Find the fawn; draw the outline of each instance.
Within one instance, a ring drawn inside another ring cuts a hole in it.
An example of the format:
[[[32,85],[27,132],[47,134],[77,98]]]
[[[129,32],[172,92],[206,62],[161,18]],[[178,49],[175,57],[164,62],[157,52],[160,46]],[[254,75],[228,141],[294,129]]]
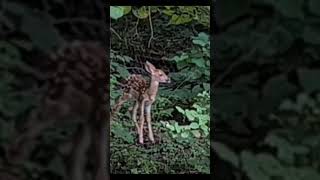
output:
[[[147,61],[145,64],[145,70],[151,74],[151,79],[149,83],[142,77],[142,75],[137,74],[133,74],[128,77],[123,84],[123,93],[122,95],[115,104],[113,108],[111,114],[112,118],[116,113],[126,101],[133,99],[135,102],[132,112],[132,120],[134,121],[139,137],[139,144],[143,144],[144,141],[143,136],[143,129],[145,120],[144,113],[146,113],[146,116],[148,128],[148,133],[150,141],[153,143],[155,142],[151,123],[151,106],[155,101],[159,86],[159,83],[170,83],[170,79],[162,70],[155,68],[154,65]],[[140,123],[140,127],[137,121],[137,111],[140,110],[140,117],[139,119]]]

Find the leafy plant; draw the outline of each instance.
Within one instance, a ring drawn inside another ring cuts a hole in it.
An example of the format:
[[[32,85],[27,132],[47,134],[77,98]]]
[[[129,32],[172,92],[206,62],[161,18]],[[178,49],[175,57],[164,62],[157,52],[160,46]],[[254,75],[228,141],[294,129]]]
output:
[[[192,93],[196,95],[197,94],[205,90],[209,90],[210,70],[210,45],[209,36],[204,33],[200,33],[196,36],[192,37],[192,41],[194,45],[195,45],[191,51],[186,53],[184,52],[179,55],[172,58],[177,64],[177,67],[179,71],[178,73],[173,73],[171,77],[177,81],[182,81],[180,86],[181,89],[188,89],[188,84],[191,83],[197,82],[195,86],[192,87]]]
[[[209,134],[209,129],[210,131],[209,124],[210,118],[209,114],[210,108],[209,99],[210,101],[210,97],[209,92],[205,91],[202,93],[198,94],[197,99],[196,97],[196,102],[192,105],[193,109],[182,109],[181,107],[177,106],[176,107],[177,110],[182,114],[189,120],[190,124],[186,125],[180,125],[176,122],[173,123],[175,124],[165,123],[166,125],[165,126],[169,129],[172,134],[172,135],[175,139],[178,136],[182,136],[180,137],[186,138],[192,135],[197,138],[203,137],[207,137]]]
[[[131,6],[111,6],[110,9],[110,16],[111,18],[116,20],[117,19],[118,19],[127,14],[131,11]]]

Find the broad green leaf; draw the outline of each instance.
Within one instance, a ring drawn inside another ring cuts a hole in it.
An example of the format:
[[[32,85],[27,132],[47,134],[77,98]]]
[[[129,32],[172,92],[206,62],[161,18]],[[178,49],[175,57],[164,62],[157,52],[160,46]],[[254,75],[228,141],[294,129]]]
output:
[[[189,58],[189,55],[185,53],[183,53],[179,56],[175,56],[174,55],[173,60],[177,62],[182,61]]]
[[[128,14],[131,10],[132,9],[131,6],[123,6],[124,12],[123,10],[124,15]]]
[[[177,111],[183,114],[185,114],[185,112],[181,107],[177,106],[176,105],[176,109],[179,110]]]
[[[166,124],[166,127],[170,129],[172,131],[176,130],[175,129],[174,126],[170,125],[171,124]]]
[[[192,40],[193,43],[197,45],[203,46],[207,45],[205,44],[207,43],[201,40]]]
[[[209,130],[208,126],[204,125],[200,125],[200,128],[205,132]]]
[[[189,125],[192,129],[198,129],[199,127],[199,125],[197,123],[193,122]]]
[[[201,136],[201,134],[199,130],[192,130],[191,132],[196,138],[200,138]]]
[[[205,59],[201,58],[193,58],[191,59],[192,63],[196,64],[198,67],[202,68],[206,67],[205,64]]]
[[[110,9],[110,17],[113,19],[118,19],[124,15],[124,11],[125,11],[123,7],[119,6],[111,6]]]
[[[201,46],[205,46],[205,45],[209,44],[210,40],[209,42],[209,36],[205,33],[202,32],[197,35],[199,36],[193,37],[193,41],[191,41],[195,44],[197,44]]]
[[[185,113],[189,120],[192,121],[197,117],[201,114],[197,114],[199,113],[194,110],[186,110]]]
[[[172,15],[170,20],[169,23],[170,24],[176,24],[174,25],[184,24],[192,21],[192,19],[189,15],[185,14],[179,15],[175,14],[173,15]]]
[[[174,124],[175,130],[178,132],[176,133],[180,133],[182,129],[178,124],[176,121]]]
[[[203,83],[203,88],[204,86],[205,91],[210,91],[210,84],[208,83]]]
[[[147,6],[142,6],[141,8],[137,9],[133,9],[132,11],[135,16],[140,19],[144,19],[148,17],[149,15],[149,13],[146,7]]]
[[[174,10],[170,10],[166,9],[168,10],[163,10],[162,12],[167,15],[170,16],[171,16],[176,12]]]
[[[185,138],[189,137],[189,133],[187,132],[183,132],[182,134],[181,132],[181,137]]]

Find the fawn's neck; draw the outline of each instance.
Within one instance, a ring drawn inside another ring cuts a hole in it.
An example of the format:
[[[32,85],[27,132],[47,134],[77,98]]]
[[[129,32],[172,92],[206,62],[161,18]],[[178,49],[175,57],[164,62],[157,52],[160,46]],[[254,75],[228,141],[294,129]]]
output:
[[[151,79],[150,86],[148,92],[148,93],[150,97],[151,101],[154,101],[158,91],[159,84],[160,83],[152,78]]]

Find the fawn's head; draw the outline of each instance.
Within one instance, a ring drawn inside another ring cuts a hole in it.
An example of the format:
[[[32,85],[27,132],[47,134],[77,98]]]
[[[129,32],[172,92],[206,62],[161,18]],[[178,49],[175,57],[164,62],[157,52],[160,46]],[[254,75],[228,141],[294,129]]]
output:
[[[160,69],[155,68],[155,66],[149,62],[147,61],[145,65],[145,69],[150,73],[153,79],[153,80],[163,83],[170,83],[171,81],[169,77]]]

